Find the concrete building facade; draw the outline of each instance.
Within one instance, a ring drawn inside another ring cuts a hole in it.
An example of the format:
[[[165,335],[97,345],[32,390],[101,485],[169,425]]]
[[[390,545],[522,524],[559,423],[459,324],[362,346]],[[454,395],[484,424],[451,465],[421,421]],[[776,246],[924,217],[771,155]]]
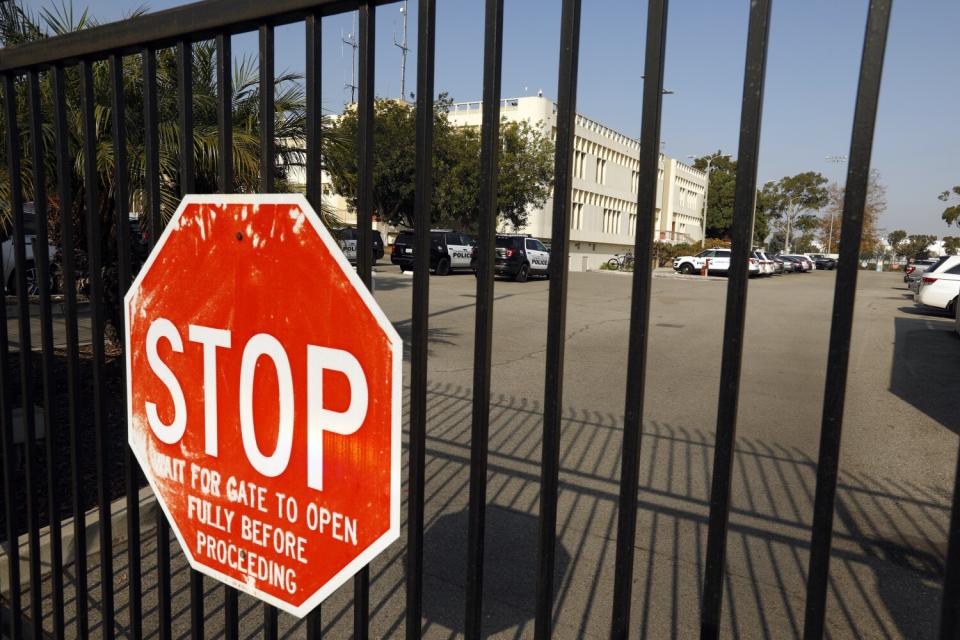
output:
[[[639,141],[578,113],[575,126],[570,242],[570,269],[575,270],[596,269],[614,254],[632,251],[636,227],[640,146]],[[655,228],[655,239],[669,243],[698,242],[703,238],[702,220],[706,173],[662,154],[660,160]],[[553,100],[540,96],[500,100],[500,115],[508,121],[527,121],[555,140],[556,134],[556,108]],[[517,231],[549,241],[552,231],[553,196],[542,207],[529,209],[527,226]],[[482,103],[478,102],[453,103],[449,115],[451,122],[463,126],[480,126],[482,119]]]

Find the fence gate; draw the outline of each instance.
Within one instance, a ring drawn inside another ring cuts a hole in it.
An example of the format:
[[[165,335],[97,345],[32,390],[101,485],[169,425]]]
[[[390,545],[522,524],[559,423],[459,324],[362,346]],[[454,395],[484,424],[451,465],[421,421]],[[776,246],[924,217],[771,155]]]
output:
[[[195,572],[189,578],[189,604],[172,591],[169,529],[161,517],[155,539],[113,555],[111,501],[125,494],[126,540],[141,540],[141,480],[130,451],[117,460],[109,444],[125,434],[121,372],[105,332],[137,266],[138,241],[127,222],[132,202],[140,204],[151,244],[163,229],[162,212],[179,191],[272,191],[279,161],[305,164],[307,199],[320,208],[321,22],[326,15],[359,11],[358,274],[371,286],[374,36],[379,2],[335,0],[209,0],[1,50],[7,201],[0,204],[13,215],[16,274],[16,306],[0,305],[0,361],[6,566],[3,625],[8,637],[143,637],[146,625],[170,639],[173,609],[188,605],[192,637],[239,637],[241,615],[249,615],[250,603],[224,586],[223,606],[208,611],[203,578]],[[840,441],[865,195],[891,0],[871,0],[867,20],[848,167],[815,492],[803,634],[810,639],[823,637]],[[765,70],[772,0],[754,0],[750,5],[740,130],[731,264],[724,325],[723,354],[701,608],[701,638],[719,637],[737,412]],[[641,623],[631,612],[645,381],[668,0],[648,0],[644,69],[634,60],[634,82],[644,77],[638,200],[624,411],[612,607],[609,614],[611,638],[624,638]],[[535,637],[553,636],[558,501],[573,143],[577,90],[581,0],[562,0],[555,168],[553,215],[537,537]],[[469,639],[482,636],[485,532],[496,521],[487,507],[487,451],[490,417],[493,274],[504,0],[485,0],[479,257],[472,395],[470,401],[469,510],[463,630]],[[304,27],[306,138],[298,151],[276,149],[283,143],[270,118],[261,126],[258,183],[239,183],[234,162],[246,161],[232,118],[231,36],[256,31],[259,42],[259,112],[273,110],[275,27],[295,23]],[[405,592],[405,637],[419,638],[423,629],[425,444],[428,426],[428,254],[416,252],[410,347]],[[416,108],[416,231],[418,246],[429,246],[436,0],[418,0]],[[195,108],[213,109],[218,122],[206,151],[216,156],[215,173],[200,175],[191,154],[161,154],[169,135],[192,141]],[[960,634],[960,532],[955,491],[941,625],[943,638]],[[57,261],[36,250],[36,279],[27,281],[24,202],[34,201],[38,223],[34,250],[53,242],[61,249]],[[354,637],[368,637],[370,568],[357,575],[351,588]],[[194,102],[194,51],[210,47],[215,101]],[[55,304],[65,315],[66,350],[54,350],[52,319]],[[267,639],[278,636],[278,612],[264,605],[261,626]],[[85,552],[88,520],[98,525],[100,546],[94,562]],[[320,637],[324,624],[319,606],[303,625],[308,638]],[[30,307],[39,301],[39,351],[31,343]],[[143,77],[142,92],[133,97],[123,90],[131,69]],[[36,433],[14,429],[40,420],[46,451],[37,451]],[[55,266],[63,283],[62,300],[50,295]],[[148,552],[157,556],[149,577],[140,570]],[[81,340],[77,320],[89,316],[90,335]],[[40,513],[50,524],[72,519],[72,526],[40,528]],[[128,610],[121,625],[114,605],[122,598]],[[58,238],[48,237],[47,217],[59,224]],[[14,345],[6,323],[16,317],[18,328]],[[67,403],[56,401],[65,385]],[[45,459],[45,479],[36,461]]]

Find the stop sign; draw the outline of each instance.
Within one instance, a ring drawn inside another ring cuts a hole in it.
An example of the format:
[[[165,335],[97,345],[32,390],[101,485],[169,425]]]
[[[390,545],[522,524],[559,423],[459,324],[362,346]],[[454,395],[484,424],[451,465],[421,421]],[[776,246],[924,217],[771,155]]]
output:
[[[297,195],[186,196],[125,298],[128,429],[129,442],[192,567],[300,617],[307,613],[399,536],[400,436],[402,341],[305,199]]]

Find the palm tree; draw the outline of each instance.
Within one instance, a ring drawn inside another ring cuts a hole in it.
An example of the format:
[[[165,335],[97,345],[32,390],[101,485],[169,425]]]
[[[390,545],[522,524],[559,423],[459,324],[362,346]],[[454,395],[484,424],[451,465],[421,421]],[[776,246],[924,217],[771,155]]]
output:
[[[166,222],[173,214],[180,199],[180,158],[184,145],[193,151],[197,193],[219,191],[218,168],[220,163],[217,117],[216,47],[212,41],[200,41],[193,46],[193,139],[185,145],[178,124],[178,89],[176,56],[172,48],[157,51],[157,78],[161,217]],[[65,69],[72,202],[60,203],[56,197],[56,161],[53,116],[55,107],[52,73],[40,74],[42,133],[51,243],[59,243],[60,208],[69,205],[75,229],[78,272],[82,274],[86,261],[85,216],[84,161],[79,71],[74,67]],[[95,62],[92,67],[96,131],[96,162],[102,235],[101,244],[107,295],[106,307],[114,328],[119,327],[121,302],[116,284],[117,249],[116,244],[115,157],[112,133],[111,94],[107,62]],[[227,191],[257,192],[260,174],[260,101],[257,59],[245,57],[234,62],[232,106],[234,182]],[[302,76],[284,72],[275,79],[274,115],[277,151],[275,161],[276,191],[294,191],[300,187],[289,180],[290,168],[305,165],[306,113]],[[141,55],[123,57],[123,83],[127,145],[129,192],[129,212],[145,212],[144,92]],[[7,47],[96,26],[97,22],[85,11],[77,17],[65,6],[33,15],[14,2],[0,2],[0,46]],[[26,81],[16,83],[17,120],[20,137],[23,193],[26,201],[34,199],[33,168],[29,153],[30,129]],[[11,218],[8,168],[5,144],[0,153],[0,227],[9,228]],[[345,140],[322,135],[323,149],[350,143]],[[321,210],[321,217],[328,226],[338,222],[329,210]],[[7,139],[6,122],[0,122],[0,139]],[[77,284],[82,288],[87,278]]]

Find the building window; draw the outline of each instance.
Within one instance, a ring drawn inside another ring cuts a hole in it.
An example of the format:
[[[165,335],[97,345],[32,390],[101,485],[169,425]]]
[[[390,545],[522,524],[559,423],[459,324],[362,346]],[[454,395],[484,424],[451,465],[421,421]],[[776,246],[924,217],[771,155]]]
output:
[[[638,171],[634,170],[631,173],[631,189],[634,194],[638,192],[639,179],[639,175]]]
[[[604,209],[602,218],[603,226],[603,232],[611,234],[620,234],[620,224],[621,212],[613,209]]]
[[[637,213],[630,213],[628,219],[628,232],[631,237],[633,237],[636,235],[636,231]]]
[[[606,172],[606,160],[597,157],[596,170],[596,180],[598,184],[605,184]]]
[[[583,179],[584,177],[585,158],[586,154],[581,151],[575,150],[573,153],[573,176],[576,178]]]
[[[572,203],[570,221],[572,230],[578,230],[582,229],[582,221],[583,203]]]

